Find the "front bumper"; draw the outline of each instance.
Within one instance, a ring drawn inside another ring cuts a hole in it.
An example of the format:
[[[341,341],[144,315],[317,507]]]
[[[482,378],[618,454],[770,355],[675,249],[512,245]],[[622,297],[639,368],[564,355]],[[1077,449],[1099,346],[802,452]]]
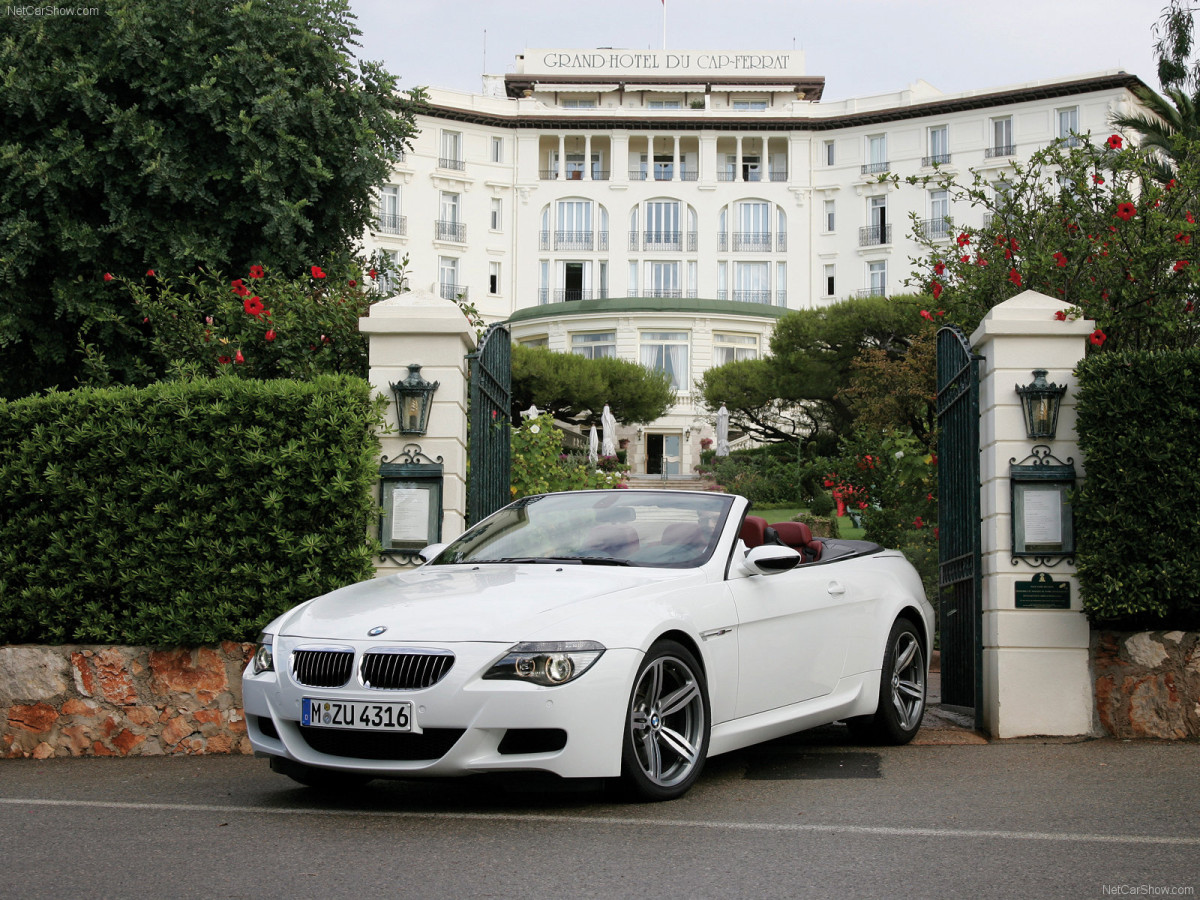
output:
[[[456,661],[441,682],[421,690],[376,690],[363,687],[355,678],[340,688],[311,687],[295,683],[289,665],[292,649],[313,642],[277,635],[274,648],[276,671],[255,675],[251,664],[243,674],[243,697],[249,737],[256,753],[286,758],[305,765],[389,777],[460,776],[484,772],[545,771],[564,777],[611,777],[620,774],[621,746],[628,697],[642,652],[630,649],[607,650],[584,674],[563,686],[547,687],[510,680],[482,680],[482,676],[512,645],[493,643],[451,643],[415,646],[454,652]],[[411,701],[418,734],[409,735],[300,726],[301,706],[303,697],[364,702]],[[338,641],[355,650],[355,668],[364,651],[380,645],[374,642]],[[565,732],[565,741],[542,738],[557,731]]]

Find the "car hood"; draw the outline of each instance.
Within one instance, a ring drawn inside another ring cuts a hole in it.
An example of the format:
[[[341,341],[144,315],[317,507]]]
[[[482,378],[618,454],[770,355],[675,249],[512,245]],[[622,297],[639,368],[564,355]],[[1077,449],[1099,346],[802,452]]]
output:
[[[515,642],[535,637],[537,632],[564,619],[579,615],[595,598],[659,584],[699,577],[695,571],[542,564],[492,564],[452,566],[427,566],[408,573],[358,583],[307,602],[281,618],[277,633],[297,638],[331,640],[364,640],[372,628],[387,627],[379,639],[389,641],[430,642],[472,641]]]

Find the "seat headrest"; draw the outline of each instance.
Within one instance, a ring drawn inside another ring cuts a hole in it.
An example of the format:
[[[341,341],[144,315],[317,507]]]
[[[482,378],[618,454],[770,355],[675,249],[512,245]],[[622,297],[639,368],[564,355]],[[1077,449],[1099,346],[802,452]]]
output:
[[[789,546],[798,547],[805,546],[812,542],[813,538],[810,527],[804,523],[796,522],[783,522],[772,525],[781,540]]]
[[[755,516],[746,516],[742,524],[739,536],[748,549],[760,546],[764,543],[767,524],[765,519]]]

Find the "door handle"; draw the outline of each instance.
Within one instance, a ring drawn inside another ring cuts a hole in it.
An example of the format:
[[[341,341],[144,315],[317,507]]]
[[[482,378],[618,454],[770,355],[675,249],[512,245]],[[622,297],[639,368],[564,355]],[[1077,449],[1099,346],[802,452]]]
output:
[[[845,588],[839,581],[831,581],[828,585],[827,592],[833,596],[840,596],[845,594]]]

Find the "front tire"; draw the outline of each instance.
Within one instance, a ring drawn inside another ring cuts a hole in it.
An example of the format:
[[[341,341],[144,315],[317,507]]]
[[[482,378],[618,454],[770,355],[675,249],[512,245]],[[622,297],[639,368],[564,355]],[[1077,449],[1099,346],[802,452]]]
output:
[[[636,800],[664,801],[679,798],[695,783],[703,768],[708,749],[710,732],[710,713],[706,681],[701,667],[688,649],[674,641],[661,641],[651,647],[638,669],[631,692],[624,727],[622,761],[622,781]]]
[[[924,655],[916,627],[908,619],[898,619],[893,625],[887,640],[882,666],[878,708],[874,715],[854,718],[847,722],[854,737],[873,743],[897,745],[909,743],[919,730],[925,709],[926,695],[926,672]]]

